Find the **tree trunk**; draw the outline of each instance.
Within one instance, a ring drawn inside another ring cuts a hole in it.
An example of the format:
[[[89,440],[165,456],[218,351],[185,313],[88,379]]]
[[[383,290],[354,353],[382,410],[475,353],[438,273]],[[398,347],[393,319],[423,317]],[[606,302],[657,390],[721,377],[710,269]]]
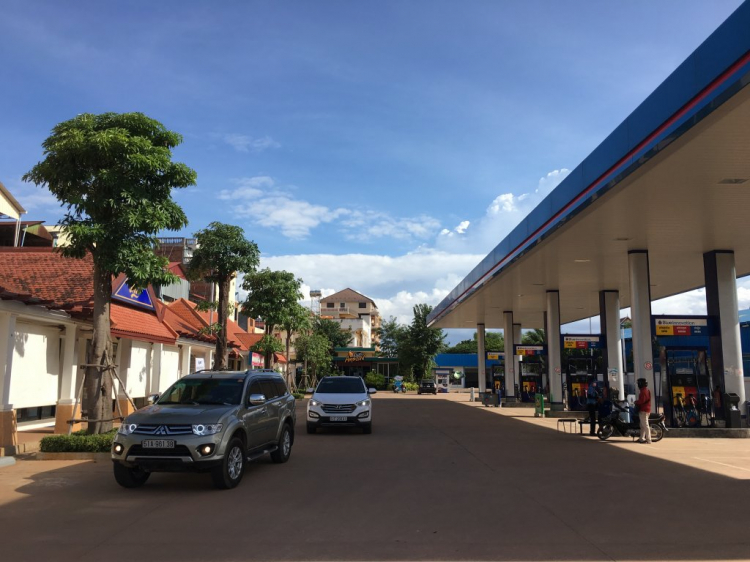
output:
[[[291,330],[287,328],[286,339],[286,357],[287,361],[286,368],[286,373],[287,385],[289,389],[293,388],[290,373],[290,350]]]
[[[110,322],[110,303],[112,288],[111,274],[94,264],[94,292],[93,335],[90,350],[86,361],[87,365],[104,365],[106,357],[111,357]],[[88,418],[93,420],[110,419],[113,415],[111,400],[112,392],[111,373],[94,366],[90,366],[85,368],[85,387],[86,393],[83,409],[87,412]],[[109,431],[112,427],[112,422],[95,422],[87,424],[87,432],[92,435]]]
[[[228,306],[230,278],[220,280],[218,284],[219,293],[218,298],[218,320],[221,327],[217,337],[213,370],[218,371],[227,369],[227,342]]]
[[[271,358],[273,352],[268,349],[268,345],[264,351],[264,369],[271,369]],[[266,324],[265,329],[265,333],[270,336],[272,331],[272,327],[268,324]]]

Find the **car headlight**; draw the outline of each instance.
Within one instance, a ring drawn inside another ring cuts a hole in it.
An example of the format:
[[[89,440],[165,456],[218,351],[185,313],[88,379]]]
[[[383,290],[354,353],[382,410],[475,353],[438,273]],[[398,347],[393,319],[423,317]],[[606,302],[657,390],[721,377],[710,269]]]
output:
[[[371,400],[370,399],[366,399],[356,403],[357,406],[364,407],[370,406],[371,402]]]
[[[317,407],[317,406],[321,406],[324,404],[318,400],[312,399],[311,399],[309,405]]]
[[[129,423],[122,423],[117,432],[124,435],[128,435],[133,433],[137,428],[137,424]]]
[[[193,434],[200,436],[214,435],[222,430],[223,425],[219,423],[217,424],[200,424],[192,425]]]

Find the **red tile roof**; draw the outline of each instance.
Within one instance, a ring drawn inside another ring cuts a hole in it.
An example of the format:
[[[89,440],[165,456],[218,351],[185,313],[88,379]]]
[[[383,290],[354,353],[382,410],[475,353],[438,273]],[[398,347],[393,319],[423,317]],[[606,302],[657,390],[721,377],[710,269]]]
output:
[[[93,262],[90,255],[82,259],[65,258],[52,248],[14,248],[2,247],[0,251],[0,291],[28,296],[45,301],[51,308],[74,309],[89,308],[93,306]]]
[[[228,344],[244,351],[249,351],[250,345],[247,345],[243,339],[245,339],[245,335],[250,335],[235,322],[231,318],[227,318],[227,336]],[[218,316],[216,312],[212,315],[208,312],[206,312],[197,310],[197,304],[191,301],[183,301],[189,306],[195,314],[198,314],[207,327],[213,320],[213,324],[218,322]]]
[[[155,314],[125,305],[113,302],[110,309],[111,329],[112,335],[138,340],[160,343],[174,344],[178,336],[169,326],[159,320]]]
[[[85,320],[91,320],[93,303],[93,262],[90,255],[80,259],[66,258],[53,248],[4,248],[0,249],[0,298],[18,300],[31,304],[42,304],[48,308],[65,310]],[[162,323],[158,314],[112,301],[110,314],[112,335],[159,343],[175,343],[177,335],[167,326]]]
[[[199,313],[193,308],[194,304],[184,299],[180,299],[165,306],[165,313],[164,320],[171,328],[181,336],[206,342],[215,343],[216,339],[215,336],[205,333],[200,332],[209,325],[204,322]]]
[[[184,267],[181,262],[170,262],[168,267],[169,271],[173,273],[180,278],[185,280],[187,279]]]

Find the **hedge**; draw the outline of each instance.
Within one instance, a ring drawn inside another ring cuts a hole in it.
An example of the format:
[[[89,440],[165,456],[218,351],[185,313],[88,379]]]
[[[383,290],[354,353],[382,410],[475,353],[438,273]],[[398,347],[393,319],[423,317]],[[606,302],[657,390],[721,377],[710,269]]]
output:
[[[40,451],[45,453],[62,452],[84,452],[105,453],[110,452],[116,430],[111,431],[103,434],[89,435],[84,431],[76,432],[70,435],[53,435],[43,437],[40,443]]]

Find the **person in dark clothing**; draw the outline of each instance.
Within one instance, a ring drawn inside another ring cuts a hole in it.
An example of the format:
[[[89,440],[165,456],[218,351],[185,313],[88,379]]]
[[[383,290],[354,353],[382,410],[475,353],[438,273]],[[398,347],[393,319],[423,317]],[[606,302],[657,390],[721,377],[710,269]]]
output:
[[[589,414],[590,428],[590,435],[596,435],[596,426],[598,407],[599,398],[596,386],[596,380],[592,378],[589,383],[586,396],[586,403]]]

